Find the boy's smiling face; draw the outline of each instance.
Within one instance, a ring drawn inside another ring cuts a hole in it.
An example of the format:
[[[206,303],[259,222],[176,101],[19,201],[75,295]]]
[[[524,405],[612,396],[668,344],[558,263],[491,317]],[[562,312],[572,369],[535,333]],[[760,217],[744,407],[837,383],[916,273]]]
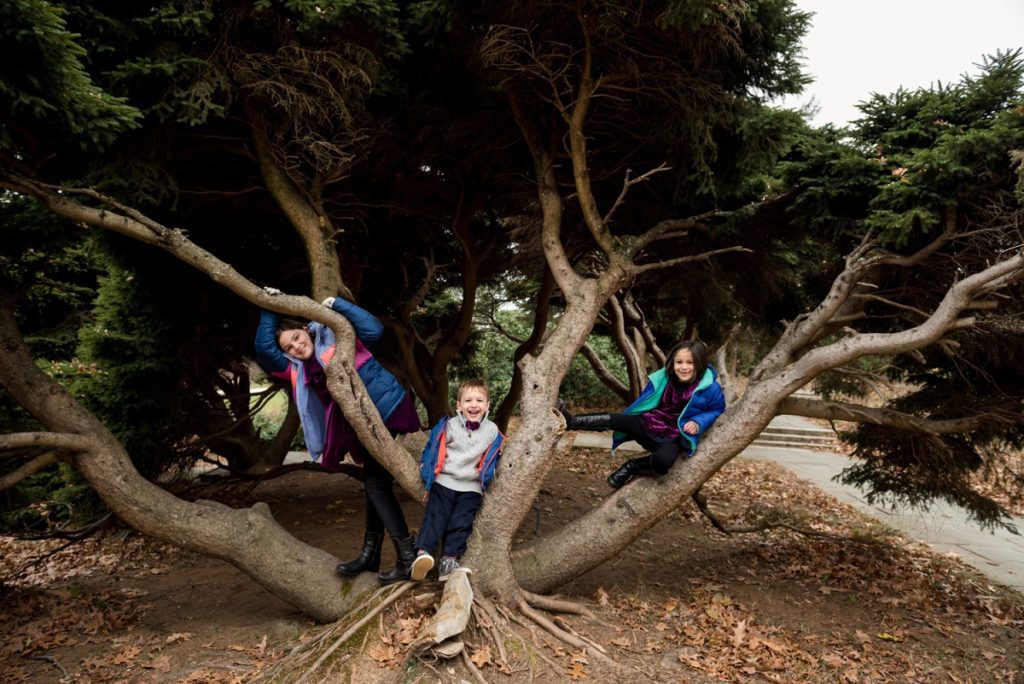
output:
[[[474,387],[467,387],[460,394],[456,404],[457,411],[463,415],[465,419],[478,422],[482,419],[489,409],[489,399],[486,393],[483,389]]]

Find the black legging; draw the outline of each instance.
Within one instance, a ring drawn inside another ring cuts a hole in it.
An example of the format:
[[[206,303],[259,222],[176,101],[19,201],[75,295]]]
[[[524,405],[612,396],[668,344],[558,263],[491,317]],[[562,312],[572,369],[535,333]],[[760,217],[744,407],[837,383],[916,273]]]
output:
[[[374,459],[365,448],[360,450],[363,462],[366,503],[366,518],[365,531],[370,534],[382,533],[386,530],[391,537],[401,539],[409,536],[409,530],[402,511],[393,489],[394,478],[388,470]]]
[[[626,433],[628,435],[651,453],[651,468],[657,475],[665,475],[676,461],[684,448],[682,436],[673,439],[657,438],[650,435],[643,425],[641,415],[630,415],[613,412],[610,416],[610,425],[614,430]]]

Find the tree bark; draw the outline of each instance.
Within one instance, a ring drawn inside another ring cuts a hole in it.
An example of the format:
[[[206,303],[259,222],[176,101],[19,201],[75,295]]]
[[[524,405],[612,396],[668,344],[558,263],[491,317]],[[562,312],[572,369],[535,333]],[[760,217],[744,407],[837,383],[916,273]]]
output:
[[[519,401],[522,393],[523,382],[522,371],[519,365],[519,361],[536,350],[542,340],[547,329],[550,310],[550,301],[555,285],[550,269],[545,265],[541,282],[535,301],[533,326],[529,337],[516,347],[513,358],[513,374],[508,393],[503,399],[495,415],[495,422],[502,431],[506,430],[515,407]]]
[[[342,280],[340,263],[334,237],[335,229],[329,218],[310,198],[308,192],[304,194],[299,190],[281,167],[272,151],[270,142],[257,117],[250,116],[250,126],[256,159],[268,191],[298,234],[305,248],[311,271],[310,293],[314,300],[320,301],[327,297],[341,295],[352,301],[353,296]]]

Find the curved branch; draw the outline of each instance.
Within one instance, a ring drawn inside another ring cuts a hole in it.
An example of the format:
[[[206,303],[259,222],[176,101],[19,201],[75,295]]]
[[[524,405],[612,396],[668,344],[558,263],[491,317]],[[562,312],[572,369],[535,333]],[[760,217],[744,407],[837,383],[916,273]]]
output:
[[[711,250],[700,254],[676,258],[642,265],[638,264],[631,269],[633,273],[638,274],[671,267],[686,263],[698,261],[707,260],[715,256],[726,253],[739,252],[750,253],[754,250],[739,246]]]
[[[1014,418],[992,414],[983,414],[951,419],[929,419],[885,408],[876,408],[843,402],[790,397],[780,404],[778,412],[783,414],[830,420],[866,423],[925,433],[933,435],[968,432],[974,430],[986,422],[993,420],[1012,422],[1021,420],[1024,415],[1020,415]]]
[[[625,325],[625,319],[618,295],[614,295],[606,302],[612,313],[612,327],[613,339],[620,350],[626,363],[630,386],[629,392],[632,397],[638,396],[642,390],[644,377],[644,363],[626,332]]]
[[[595,241],[604,253],[611,257],[614,251],[613,238],[597,207],[596,199],[593,194],[588,162],[587,144],[584,126],[595,87],[592,70],[593,61],[589,34],[584,26],[583,33],[586,46],[583,52],[583,61],[575,100],[571,115],[568,120],[569,128],[568,135],[571,154],[571,161],[576,193],[584,221]]]
[[[395,477],[399,484],[417,500],[421,498],[423,491],[416,460],[391,437],[353,366],[355,337],[351,326],[344,317],[306,297],[289,295],[273,295],[248,280],[228,264],[189,240],[183,230],[168,228],[125,207],[113,199],[89,189],[63,189],[64,195],[53,192],[48,186],[23,179],[17,182],[1,180],[0,187],[32,196],[59,216],[116,232],[164,250],[184,262],[209,275],[211,279],[259,307],[281,313],[318,321],[328,325],[337,336],[338,351],[327,367],[328,387],[363,444]],[[97,199],[117,209],[121,213],[82,205],[69,198],[72,193]]]
[[[600,381],[607,387],[622,399],[629,401],[633,399],[630,388],[621,382],[618,378],[613,375],[589,344],[585,343],[581,348],[580,352],[589,363]]]
[[[653,356],[658,366],[663,366],[666,362],[666,355],[657,342],[652,331],[646,322],[646,318],[641,310],[630,292],[623,300],[623,309],[630,321],[640,333],[646,343],[648,349]]]
[[[870,255],[873,244],[867,235],[859,247],[848,255],[845,269],[834,280],[828,294],[814,310],[795,319],[787,328],[774,347],[762,360],[751,375],[751,380],[756,380],[780,368],[796,356],[797,352],[818,339],[821,331],[833,322],[834,317],[847,303],[854,290],[867,273],[880,266],[908,267],[918,264],[951,240],[955,232],[956,216],[955,207],[946,208],[946,221],[943,233],[923,248],[908,256],[896,256],[886,253]]]
[[[16,485],[23,480],[59,461],[56,451],[50,451],[36,457],[14,470],[0,477],[0,491],[6,490]]]
[[[826,370],[847,364],[859,357],[870,355],[887,355],[908,352],[936,342],[949,331],[969,327],[975,322],[973,318],[960,318],[961,313],[969,308],[980,293],[989,294],[1024,278],[1024,251],[1018,251],[1016,255],[995,264],[952,285],[929,318],[917,326],[900,332],[858,334],[810,351],[781,373],[797,383],[794,388],[804,385],[806,380]],[[798,382],[797,377],[804,378],[803,382]]]

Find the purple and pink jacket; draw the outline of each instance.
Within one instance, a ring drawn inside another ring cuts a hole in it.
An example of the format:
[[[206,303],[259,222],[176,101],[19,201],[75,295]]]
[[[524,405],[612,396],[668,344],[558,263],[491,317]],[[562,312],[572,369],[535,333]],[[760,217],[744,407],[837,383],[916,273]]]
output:
[[[323,402],[307,381],[304,362],[283,352],[278,344],[276,328],[279,318],[275,312],[262,311],[255,338],[255,349],[258,362],[270,375],[290,382],[301,422],[307,448],[314,462],[324,457],[322,465],[334,471],[344,454],[342,449],[329,449],[330,453],[325,452],[325,445],[342,444],[337,435],[344,420],[340,409],[334,401]],[[354,365],[370,397],[385,423],[406,397],[406,392],[394,376],[383,367],[371,354],[368,347],[378,340],[383,332],[383,326],[377,318],[357,305],[337,296],[332,306],[333,310],[344,316],[353,326],[356,336]],[[325,368],[335,353],[336,339],[329,327],[316,322],[310,322],[309,327],[314,346],[314,358]]]

